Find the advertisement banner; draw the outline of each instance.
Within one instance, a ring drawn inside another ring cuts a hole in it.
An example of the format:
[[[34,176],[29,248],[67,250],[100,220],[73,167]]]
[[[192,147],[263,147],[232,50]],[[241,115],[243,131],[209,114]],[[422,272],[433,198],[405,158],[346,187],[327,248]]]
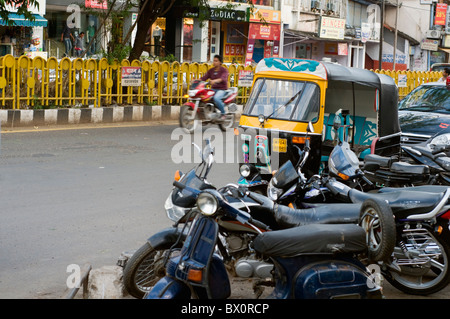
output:
[[[281,24],[281,11],[272,10],[255,8],[247,8],[248,21],[251,22],[263,23],[276,24]]]
[[[441,25],[445,26],[447,11],[447,4],[443,3],[437,3],[436,6],[435,23],[433,24],[437,25]]]
[[[266,25],[258,23],[250,23],[249,29],[249,33],[248,38],[251,39],[273,40],[279,41],[280,39],[281,28],[280,25]]]

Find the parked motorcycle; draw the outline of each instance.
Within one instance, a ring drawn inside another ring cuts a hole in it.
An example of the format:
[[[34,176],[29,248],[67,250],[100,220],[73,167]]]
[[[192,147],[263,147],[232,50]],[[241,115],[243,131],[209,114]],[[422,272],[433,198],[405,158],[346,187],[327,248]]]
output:
[[[230,87],[226,92],[223,98],[225,106],[225,119],[221,119],[221,113],[214,104],[213,99],[215,92],[214,90],[207,88],[208,82],[198,80],[194,80],[190,85],[188,92],[189,100],[180,109],[179,121],[180,127],[184,128],[188,133],[193,133],[199,122],[203,124],[218,124],[219,128],[223,131],[234,126],[235,120],[235,115],[237,108],[235,101],[238,91],[237,87]]]
[[[186,231],[192,220],[198,212],[197,205],[197,194],[189,189],[192,188],[201,190],[216,189],[206,181],[213,161],[213,150],[208,141],[204,151],[200,152],[202,161],[198,166],[179,178],[179,173],[175,179],[179,185],[186,185],[182,190],[175,187],[167,199],[165,207],[168,217],[175,222],[174,227],[162,231],[150,237],[146,243],[126,262],[123,278],[125,288],[133,297],[140,298],[153,287],[156,281],[164,275],[164,260],[167,256],[169,248],[181,247],[186,237]],[[252,192],[233,184],[230,184],[217,190],[235,209],[245,210],[251,216],[267,224],[273,230],[277,230],[311,224],[359,223],[361,204],[336,204],[331,211],[329,206],[311,208],[299,210],[292,210],[281,205],[276,205],[265,196]],[[221,218],[218,222],[220,229],[220,241],[218,246],[227,268],[233,275],[246,278],[254,277],[262,279],[271,276],[272,264],[263,259],[257,258],[250,246],[257,232],[253,229],[232,219]]]
[[[270,231],[268,226],[254,218],[249,214],[233,207],[221,193],[215,190],[202,191],[190,189],[193,193],[197,191],[197,206],[200,212],[196,217],[182,248],[178,250],[173,249],[166,265],[166,276],[161,279],[145,297],[147,299],[203,298],[216,299],[228,298],[232,291],[223,258],[216,252],[216,245],[220,245],[220,220],[231,220],[250,229],[257,233],[252,246],[257,254],[270,259],[274,268],[273,283],[274,289],[269,298],[286,299],[296,298],[301,299],[358,298],[382,298],[381,288],[372,281],[371,274],[356,256],[367,252],[365,231],[356,224],[313,224],[277,231]],[[174,186],[184,189],[188,188],[186,185],[174,182]]]
[[[450,133],[446,133],[435,136],[424,142],[418,144],[402,145],[401,148],[404,155],[400,159],[397,157],[387,157],[370,154],[365,157],[363,169],[365,174],[372,182],[390,186],[435,185],[450,185],[450,157],[446,154],[450,149]]]
[[[400,290],[410,294],[425,295],[437,292],[447,286],[450,281],[449,261],[450,219],[449,187],[435,185],[401,188],[384,187],[365,192],[349,185],[359,185],[364,174],[360,169],[358,161],[353,160],[356,156],[345,143],[341,142],[335,146],[328,163],[330,176],[322,176],[316,175],[307,180],[301,172],[301,164],[296,167],[290,162],[285,163],[276,173],[269,183],[268,196],[274,200],[285,204],[292,203],[298,207],[305,207],[319,203],[361,203],[372,199],[387,206],[386,210],[395,217],[396,226],[394,232],[396,240],[392,261],[382,263],[383,274],[392,285]],[[377,233],[373,232],[370,241],[378,242]],[[307,146],[303,152],[303,156],[307,156]],[[377,218],[372,218],[373,222],[377,222]]]

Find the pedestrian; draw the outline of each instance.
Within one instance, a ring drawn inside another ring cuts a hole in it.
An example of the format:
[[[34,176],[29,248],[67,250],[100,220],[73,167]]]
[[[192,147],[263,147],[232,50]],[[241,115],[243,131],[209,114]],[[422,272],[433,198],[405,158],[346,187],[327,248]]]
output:
[[[444,70],[442,72],[442,77],[437,81],[440,82],[446,82],[447,80],[447,78],[450,74],[450,68],[444,68]]]
[[[84,36],[84,32],[80,32],[75,41],[74,47],[75,51],[75,56],[80,58],[84,50],[84,42],[83,40]]]
[[[65,46],[65,51],[64,55],[65,57],[69,57],[71,55],[72,45],[72,41],[74,41],[75,40],[72,34],[72,29],[68,27],[67,23],[64,23],[64,26],[63,31],[61,35],[61,42],[63,42]]]
[[[221,120],[226,120],[225,113],[224,103],[222,100],[225,94],[225,92],[228,88],[228,70],[222,66],[223,61],[221,55],[215,55],[213,59],[213,67],[207,71],[207,73],[200,79],[205,82],[208,78],[212,88],[216,92],[213,98],[214,102],[216,106],[220,111],[222,115],[221,116]]]

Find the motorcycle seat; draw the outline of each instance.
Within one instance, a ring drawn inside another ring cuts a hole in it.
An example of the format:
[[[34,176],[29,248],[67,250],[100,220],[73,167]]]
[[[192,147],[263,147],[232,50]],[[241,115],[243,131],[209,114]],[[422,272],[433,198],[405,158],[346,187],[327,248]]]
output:
[[[405,190],[403,188],[396,191],[381,193],[383,192],[373,193],[368,193],[353,189],[349,191],[348,195],[352,203],[362,202],[367,199],[378,199],[387,202],[395,215],[397,219],[403,219],[412,214],[426,214],[433,210],[436,205],[440,202],[444,195],[442,192],[432,192]]]
[[[404,187],[400,189],[406,191],[418,191],[423,192],[440,193],[444,193],[449,187],[450,186],[436,185],[421,185],[419,186]],[[394,187],[384,187],[379,189],[378,193],[383,193],[398,192],[400,188]]]
[[[422,165],[418,164],[418,165],[411,164],[404,162],[395,162],[389,167],[392,172],[405,174],[422,175],[429,174],[429,167],[426,165]]]
[[[258,252],[266,256],[277,256],[286,258],[299,256],[305,254],[338,254],[361,253],[367,250],[366,239],[366,234],[362,227],[355,224],[312,224],[281,230],[265,232],[257,236],[254,241],[254,249]]]
[[[285,228],[289,228],[311,224],[335,224],[358,223],[360,213],[361,203],[337,203],[335,204],[326,204],[318,205],[312,208],[300,209],[294,209],[287,206],[277,205],[274,208],[274,216],[277,223],[281,229]]]

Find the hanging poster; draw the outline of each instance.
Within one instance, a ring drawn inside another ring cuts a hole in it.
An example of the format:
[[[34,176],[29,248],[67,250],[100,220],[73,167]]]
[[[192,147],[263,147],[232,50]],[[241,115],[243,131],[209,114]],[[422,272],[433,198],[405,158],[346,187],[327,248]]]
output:
[[[436,5],[435,24],[436,25],[441,25],[445,26],[447,10],[447,4],[443,3],[437,3]]]

